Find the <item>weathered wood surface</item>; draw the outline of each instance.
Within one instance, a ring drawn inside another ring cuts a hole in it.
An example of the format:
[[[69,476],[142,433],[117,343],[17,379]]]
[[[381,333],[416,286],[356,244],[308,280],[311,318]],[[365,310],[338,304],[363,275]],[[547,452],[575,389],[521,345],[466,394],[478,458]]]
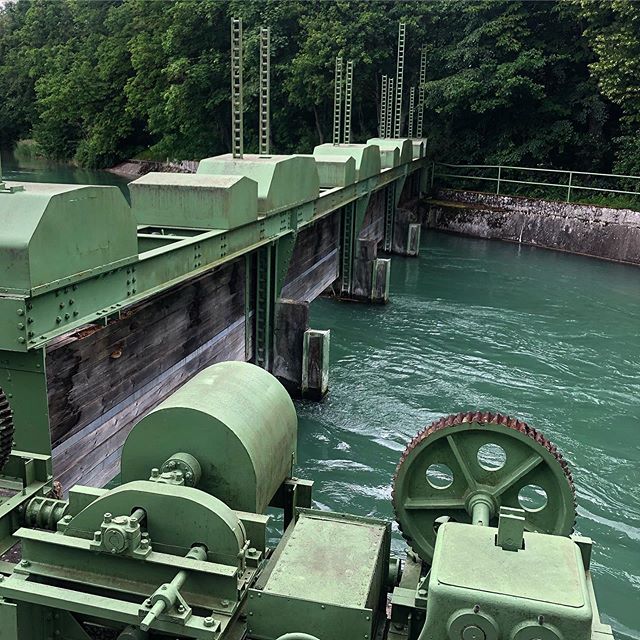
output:
[[[281,298],[293,300],[310,302],[317,297],[339,277],[339,267],[338,250],[340,239],[339,228],[339,214],[336,212],[301,230],[298,234],[281,294]]]
[[[77,482],[98,485],[118,468],[119,450],[132,426],[143,414],[155,406],[186,379],[207,365],[221,360],[245,358],[244,287],[244,261],[240,260],[223,266],[133,308],[126,315],[105,327],[93,328],[67,335],[49,346],[46,360],[51,437],[54,448],[54,473],[65,489]]]
[[[304,333],[309,327],[309,303],[305,301],[296,301],[284,299],[279,299],[276,304],[275,313],[274,352],[272,372],[292,394],[299,394],[302,381],[303,349]]]
[[[359,234],[359,239],[374,239],[380,242],[384,237],[384,228],[386,205],[386,188],[373,192],[370,198],[361,230]]]

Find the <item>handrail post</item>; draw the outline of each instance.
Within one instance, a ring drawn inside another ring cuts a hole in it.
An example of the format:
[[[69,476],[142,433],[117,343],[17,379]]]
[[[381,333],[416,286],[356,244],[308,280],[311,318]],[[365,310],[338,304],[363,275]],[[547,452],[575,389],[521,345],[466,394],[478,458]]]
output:
[[[496,191],[496,195],[499,195],[500,193],[501,170],[503,168],[500,166],[498,166],[497,185]]]
[[[435,166],[436,164],[434,160],[432,163],[431,180],[430,189],[431,187],[431,192],[433,192],[434,183],[435,171]]]
[[[569,178],[567,194],[567,202],[570,202],[571,198],[571,194],[572,180],[573,172],[570,172],[569,174]]]

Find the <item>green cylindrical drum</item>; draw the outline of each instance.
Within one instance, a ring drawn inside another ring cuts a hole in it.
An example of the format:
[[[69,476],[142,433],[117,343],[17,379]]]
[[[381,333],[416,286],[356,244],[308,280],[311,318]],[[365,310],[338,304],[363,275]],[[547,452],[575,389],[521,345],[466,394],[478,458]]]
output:
[[[271,374],[254,365],[242,362],[222,362],[205,369],[166,399],[135,426],[125,442],[121,458],[121,482],[150,478],[153,467],[165,472],[183,467],[181,461],[193,456],[200,465],[200,476],[193,479],[196,487],[220,499],[233,509],[263,513],[283,481],[290,476],[296,451],[297,418],[294,406],[286,390]]]

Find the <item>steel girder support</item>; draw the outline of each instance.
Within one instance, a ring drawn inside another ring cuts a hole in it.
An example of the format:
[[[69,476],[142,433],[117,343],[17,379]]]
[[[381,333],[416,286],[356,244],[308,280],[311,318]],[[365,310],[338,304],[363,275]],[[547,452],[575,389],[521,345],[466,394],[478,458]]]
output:
[[[270,371],[272,367],[273,345],[275,324],[274,319],[275,305],[283,286],[297,237],[297,233],[293,232],[283,236],[271,243],[260,247],[254,255],[255,288],[251,287],[248,278],[245,301],[251,297],[253,288],[254,308],[254,360],[256,364]]]
[[[396,183],[391,183],[386,188],[384,227],[384,252],[391,253],[393,245],[393,237],[395,221],[396,201]]]
[[[354,263],[357,253],[357,243],[364,221],[371,194],[367,194],[345,205],[342,210],[341,221],[340,254],[340,291],[342,295],[351,295],[353,284]]]

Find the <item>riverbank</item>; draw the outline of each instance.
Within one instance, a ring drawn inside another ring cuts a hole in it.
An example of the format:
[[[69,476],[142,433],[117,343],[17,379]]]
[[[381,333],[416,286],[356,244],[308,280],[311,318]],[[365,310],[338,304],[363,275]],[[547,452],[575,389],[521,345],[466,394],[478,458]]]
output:
[[[195,173],[199,164],[199,161],[169,161],[163,162],[133,159],[129,159],[106,170],[110,172],[122,176],[127,176],[132,178],[139,177],[148,173],[153,172],[186,173]]]
[[[640,265],[640,212],[629,209],[619,209],[603,206],[572,203],[440,188],[427,203],[423,223],[428,228],[480,238],[503,240],[626,263]]]

